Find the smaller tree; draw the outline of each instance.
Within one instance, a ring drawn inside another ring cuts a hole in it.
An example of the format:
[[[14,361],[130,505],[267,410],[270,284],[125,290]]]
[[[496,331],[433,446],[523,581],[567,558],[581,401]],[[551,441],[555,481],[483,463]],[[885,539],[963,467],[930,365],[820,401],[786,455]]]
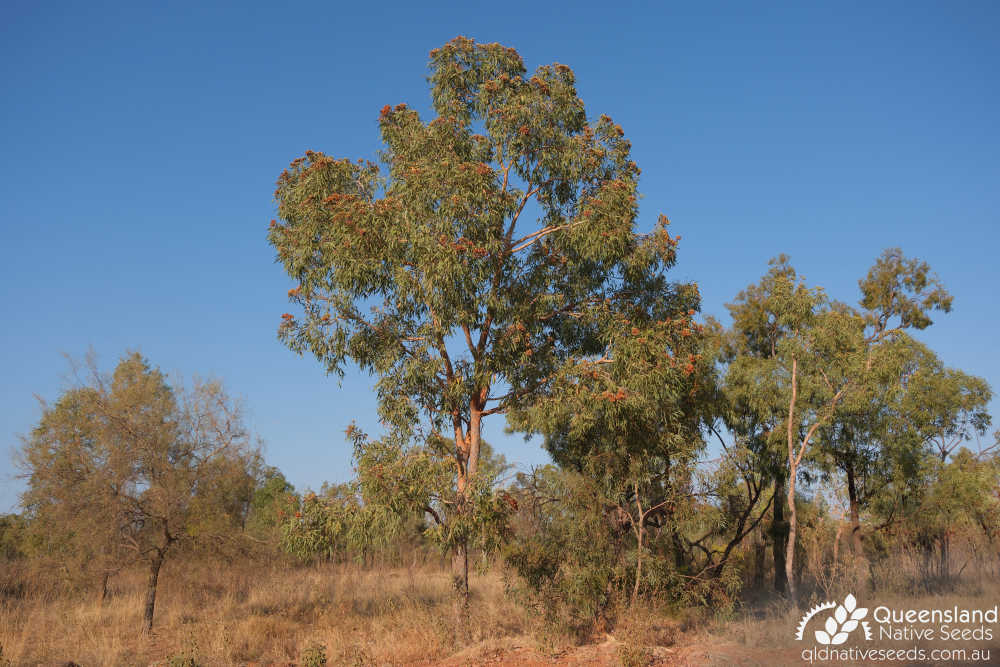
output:
[[[166,557],[181,545],[210,546],[242,529],[254,483],[250,468],[257,456],[239,410],[218,382],[197,382],[189,389],[176,389],[167,384],[166,376],[134,352],[122,359],[110,377],[99,372],[91,360],[88,380],[67,391],[52,407],[43,406],[42,420],[24,440],[21,455],[29,485],[21,500],[35,526],[49,532],[48,544],[80,563],[81,558],[98,557],[104,575],[133,563],[142,563],[149,569],[142,628],[147,633],[152,627],[159,573]]]
[[[784,564],[790,597],[797,599],[793,575],[797,522],[795,496],[798,473],[811,457],[815,444],[826,435],[827,451],[846,469],[852,506],[852,519],[857,526],[857,501],[854,474],[861,452],[853,432],[869,432],[882,388],[899,365],[898,343],[907,329],[923,329],[931,324],[930,311],[950,311],[951,298],[925,262],[905,258],[899,249],[886,250],[859,283],[862,295],[860,312],[841,303],[830,301],[821,288],[809,289],[783,256],[771,261],[772,267],[760,282],[741,293],[730,308],[734,321],[731,361],[727,373],[727,393],[741,418],[733,421],[739,426],[750,423],[756,430],[741,434],[762,441],[775,448],[782,439],[787,463],[785,470],[787,482],[788,535]]]
[[[985,435],[991,423],[991,417],[987,411],[987,407],[992,397],[991,387],[984,379],[970,375],[956,369],[946,368],[932,352],[923,348],[919,366],[909,379],[901,410],[928,449],[944,463],[953,452],[976,436]]]

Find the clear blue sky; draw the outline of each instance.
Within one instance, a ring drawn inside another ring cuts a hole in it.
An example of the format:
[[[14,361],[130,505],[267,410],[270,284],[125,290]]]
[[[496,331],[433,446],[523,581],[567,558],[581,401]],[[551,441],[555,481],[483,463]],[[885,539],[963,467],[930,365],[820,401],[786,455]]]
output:
[[[530,68],[558,60],[574,68],[589,114],[607,113],[624,126],[642,170],[642,228],[664,211],[683,238],[676,278],[700,282],[706,313],[724,317],[723,304],[764,272],[768,258],[784,251],[807,278],[843,300],[856,301],[856,281],[886,246],[930,261],[955,296],[955,309],[923,336],[949,364],[982,375],[1000,390],[996,349],[1000,189],[1000,83],[1000,5],[991,2],[877,3],[494,3],[481,7],[388,2],[366,3],[45,3],[7,0],[0,9],[0,223],[3,229],[0,304],[6,317],[0,364],[0,444],[12,449],[41,414],[33,396],[57,397],[66,368],[62,352],[81,357],[92,345],[108,367],[128,348],[137,348],[169,373],[216,375],[244,398],[270,459],[300,488],[350,477],[350,453],[342,431],[353,418],[363,425],[375,421],[370,378],[351,372],[340,386],[313,359],[296,357],[274,335],[290,286],[265,239],[275,177],[307,148],[349,157],[372,157],[379,146],[375,119],[385,103],[428,108],[427,52],[458,34],[517,47]],[[538,445],[503,435],[496,417],[486,433],[511,459],[525,465],[547,460]],[[7,455],[0,456],[0,512],[13,506],[20,488]]]

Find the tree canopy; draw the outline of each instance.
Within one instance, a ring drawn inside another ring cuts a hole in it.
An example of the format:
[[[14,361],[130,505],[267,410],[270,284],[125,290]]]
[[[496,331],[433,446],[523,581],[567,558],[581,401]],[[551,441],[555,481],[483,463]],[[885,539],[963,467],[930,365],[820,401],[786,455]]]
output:
[[[666,217],[647,236],[636,233],[638,170],[623,130],[606,115],[589,118],[577,93],[573,72],[562,63],[539,67],[530,77],[517,51],[498,44],[482,44],[460,37],[431,52],[429,68],[434,117],[426,121],[407,104],[385,105],[378,118],[383,144],[380,163],[333,158],[310,150],[281,174],[275,194],[280,221],[272,221],[269,238],[283,267],[297,283],[288,296],[303,312],[285,314],[278,335],[292,350],[314,354],[330,372],[341,373],[349,361],[376,375],[380,417],[388,430],[383,443],[400,451],[414,445],[428,462],[427,475],[453,474],[455,495],[441,499],[452,516],[462,516],[479,466],[482,419],[532,405],[584,359],[596,365],[619,330],[630,331],[629,320],[660,321],[661,328],[673,327],[679,301],[686,313],[696,301],[665,279],[677,241],[668,235]],[[461,539],[457,545],[459,560],[465,557]],[[360,442],[359,462],[368,459]]]

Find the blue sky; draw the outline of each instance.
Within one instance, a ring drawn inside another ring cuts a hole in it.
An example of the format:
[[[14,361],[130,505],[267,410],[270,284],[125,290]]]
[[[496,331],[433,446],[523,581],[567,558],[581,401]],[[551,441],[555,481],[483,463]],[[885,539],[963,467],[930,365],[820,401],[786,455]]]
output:
[[[1000,319],[996,309],[1000,147],[997,125],[1000,10],[995,3],[492,3],[488,5],[408,3],[161,3],[38,3],[7,0],[0,9],[0,220],[4,260],[0,268],[0,306],[6,318],[0,364],[0,444],[10,451],[41,415],[34,395],[57,398],[67,369],[62,353],[80,357],[92,345],[107,368],[127,349],[138,349],[170,374],[219,376],[244,400],[270,460],[299,488],[350,477],[350,452],[342,431],[353,418],[363,425],[375,422],[371,379],[352,371],[340,384],[310,358],[298,358],[275,340],[289,285],[265,239],[276,176],[308,148],[346,157],[373,157],[379,147],[376,120],[381,106],[403,102],[427,110],[426,53],[459,34],[516,47],[530,68],[557,61],[573,67],[589,114],[607,113],[623,126],[643,171],[640,227],[647,229],[663,211],[683,238],[675,278],[700,283],[706,313],[724,317],[724,303],[765,271],[768,258],[784,251],[804,276],[842,300],[856,301],[857,281],[886,246],[929,261],[955,296],[955,309],[921,336],[951,365],[982,376],[1000,389],[1000,366],[993,345]],[[493,418],[486,436],[522,466],[547,460],[539,445],[503,434],[503,418]],[[0,456],[0,512],[14,506],[20,487],[8,455]]]

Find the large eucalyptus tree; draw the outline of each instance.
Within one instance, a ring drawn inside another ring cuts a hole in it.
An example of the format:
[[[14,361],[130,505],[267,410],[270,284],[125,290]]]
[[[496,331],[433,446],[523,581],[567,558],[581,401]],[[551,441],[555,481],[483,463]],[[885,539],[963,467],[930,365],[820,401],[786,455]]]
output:
[[[676,241],[667,234],[665,217],[647,237],[636,234],[638,172],[622,129],[607,116],[588,117],[569,67],[559,64],[541,66],[530,76],[515,49],[459,37],[430,53],[431,118],[404,104],[385,105],[378,118],[382,141],[381,163],[335,158],[309,151],[281,174],[276,189],[279,219],[268,232],[279,261],[297,284],[288,294],[302,312],[284,315],[278,336],[294,351],[313,354],[330,372],[342,374],[350,362],[377,376],[379,410],[387,435],[374,443],[354,432],[361,478],[369,501],[421,506],[440,524],[438,534],[453,551],[456,580],[461,597],[468,594],[468,544],[476,535],[475,507],[498,507],[477,490],[483,420],[535,401],[567,365],[586,357],[600,358],[607,344],[606,325],[617,314],[669,290],[662,272],[672,263]],[[397,482],[386,482],[394,471],[402,475]]]

